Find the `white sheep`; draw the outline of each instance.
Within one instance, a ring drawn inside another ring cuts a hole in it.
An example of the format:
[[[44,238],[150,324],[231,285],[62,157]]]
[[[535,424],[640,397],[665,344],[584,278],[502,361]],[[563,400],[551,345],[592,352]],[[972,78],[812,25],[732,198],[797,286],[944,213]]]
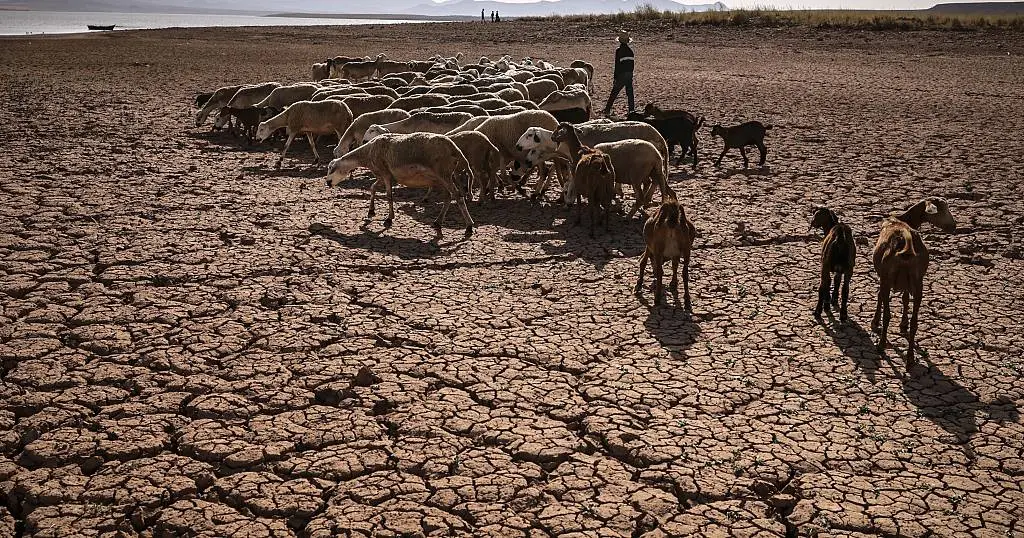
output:
[[[410,117],[410,114],[403,109],[388,109],[377,111],[359,115],[355,117],[349,127],[344,133],[340,139],[334,151],[334,156],[338,157],[354,149],[363,143],[366,129],[373,124],[389,123]]]
[[[387,96],[383,95],[351,95],[347,96],[333,96],[329,98],[346,104],[354,117],[358,117],[364,114],[386,109],[394,100]]]
[[[280,168],[284,157],[295,137],[301,134],[306,134],[318,165],[322,161],[316,148],[315,137],[325,134],[335,134],[340,138],[353,121],[351,112],[345,104],[340,102],[328,100],[318,102],[300,101],[293,104],[276,116],[259,124],[256,134],[256,138],[261,141],[265,140],[276,130],[282,127],[286,128],[287,139],[284,149],[276,163],[275,167]]]
[[[275,89],[282,85],[277,82],[266,83],[244,87],[238,90],[225,106],[237,109],[252,108],[264,99]]]
[[[552,112],[560,110],[566,110],[574,108],[580,108],[585,110],[588,117],[592,114],[592,104],[590,96],[585,90],[580,91],[576,85],[572,89],[560,90],[551,93],[538,105],[540,109]]]
[[[380,125],[375,124],[368,127],[364,135],[364,142],[370,141],[377,137],[386,133],[401,134],[408,134],[418,132],[441,134],[448,132],[473,118],[471,114],[459,112],[439,113],[420,112],[412,115],[408,118]]]
[[[215,110],[219,110],[226,105],[229,100],[241,89],[247,86],[241,85],[223,87],[216,90],[197,113],[195,119],[195,126],[198,127],[202,125],[211,112]]]
[[[528,91],[528,98],[532,101],[539,104],[546,97],[559,89],[558,85],[555,81],[548,79],[541,78],[539,79],[532,79],[525,83]]]
[[[297,102],[302,101],[309,100],[316,91],[320,89],[319,85],[308,83],[276,87],[264,100],[254,106],[257,108],[269,108],[280,110]]]
[[[341,68],[341,78],[346,78],[352,80],[368,80],[372,78],[377,71],[378,67],[386,56],[382,53],[377,56],[376,60],[370,61],[356,61],[345,63]]]
[[[410,111],[414,110],[418,108],[443,106],[448,104],[450,100],[448,96],[439,94],[422,94],[424,95],[403,96],[392,103],[388,108],[399,109]]]
[[[442,224],[452,201],[455,200],[466,224],[465,233],[467,238],[472,235],[474,224],[465,203],[463,186],[472,182],[472,169],[467,159],[452,140],[446,136],[432,133],[415,133],[406,135],[392,134],[380,136],[330,163],[326,179],[327,187],[333,187],[357,167],[369,168],[376,178],[371,188],[370,206],[367,216],[368,221],[375,215],[375,200],[378,186],[383,182],[388,200],[389,212],[383,224],[388,227],[393,223],[394,209],[392,187],[394,182],[408,187],[437,188],[446,194],[447,198],[434,225],[440,238]]]
[[[484,134],[476,131],[467,131],[450,135],[451,139],[462,152],[469,162],[473,172],[473,177],[479,184],[478,198],[482,199],[488,192],[493,199],[494,191],[497,185],[497,174],[501,166],[502,159],[499,151],[488,139]],[[472,193],[473,185],[469,184],[466,193]]]

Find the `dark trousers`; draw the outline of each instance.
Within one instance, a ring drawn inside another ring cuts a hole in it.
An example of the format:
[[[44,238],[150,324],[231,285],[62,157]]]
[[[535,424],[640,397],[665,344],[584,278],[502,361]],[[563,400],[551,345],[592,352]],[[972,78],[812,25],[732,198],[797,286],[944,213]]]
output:
[[[606,114],[609,112],[620,91],[625,87],[629,111],[634,111],[635,107],[633,85],[632,77],[629,78],[617,79],[614,82],[609,99],[604,110]]]

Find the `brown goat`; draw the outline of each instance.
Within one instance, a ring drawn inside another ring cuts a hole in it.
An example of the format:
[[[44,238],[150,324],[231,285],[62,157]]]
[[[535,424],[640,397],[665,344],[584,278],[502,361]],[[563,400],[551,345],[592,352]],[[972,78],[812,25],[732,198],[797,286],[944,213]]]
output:
[[[678,289],[678,268],[680,257],[683,261],[684,307],[687,312],[692,312],[691,300],[688,285],[690,256],[695,235],[695,227],[686,217],[683,206],[677,200],[673,190],[668,190],[662,204],[646,222],[643,231],[646,248],[641,258],[639,275],[634,290],[637,295],[641,292],[647,261],[651,259],[654,281],[655,305],[660,304],[662,293],[663,264],[668,259],[672,260],[673,276],[669,288],[674,291]]]
[[[811,228],[820,228],[825,235],[822,244],[820,284],[818,290],[818,299],[814,312],[815,318],[820,318],[823,310],[831,312],[831,305],[840,308],[840,321],[847,321],[850,283],[856,259],[856,245],[851,227],[841,222],[836,214],[826,207],[817,208],[810,223]],[[842,281],[842,302],[840,307],[839,296]],[[833,289],[830,302],[829,291],[831,281]],[[830,277],[835,272],[834,283]]]
[[[744,147],[752,145],[756,145],[760,153],[759,166],[763,166],[766,160],[767,149],[763,141],[766,131],[772,129],[773,125],[765,125],[756,121],[751,121],[739,125],[727,127],[716,125],[712,126],[711,137],[719,136],[723,139],[724,147],[716,162],[716,166],[720,166],[722,159],[731,148],[739,148],[746,169],[750,165]]]
[[[880,334],[878,350],[884,353],[890,319],[890,291],[903,292],[903,309],[900,331],[908,337],[908,346],[905,359],[908,370],[915,362],[914,352],[919,310],[923,294],[923,282],[929,260],[929,254],[918,230],[925,221],[947,232],[955,231],[956,224],[945,200],[938,198],[929,198],[917,203],[901,215],[889,217],[883,222],[879,237],[874,248],[873,263],[879,278],[879,291],[871,329]],[[908,309],[911,296],[913,300],[913,310],[908,324]]]
[[[581,144],[575,127],[568,123],[560,123],[552,134],[552,140],[557,143],[565,142],[569,148],[571,157],[575,161],[570,165],[574,175],[565,183],[564,200],[567,206],[574,205],[580,196],[586,197],[591,214],[590,236],[593,237],[599,208],[605,209],[604,226],[607,230],[611,207],[615,197],[615,172],[610,156],[603,152]],[[577,211],[577,224],[582,220],[582,206]]]

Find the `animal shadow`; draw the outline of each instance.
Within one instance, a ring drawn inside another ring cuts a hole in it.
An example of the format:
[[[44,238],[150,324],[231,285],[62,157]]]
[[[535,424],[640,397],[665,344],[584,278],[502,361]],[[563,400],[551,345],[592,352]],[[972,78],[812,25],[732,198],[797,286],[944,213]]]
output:
[[[724,172],[724,177],[729,178],[737,175],[741,175],[747,177],[755,176],[768,177],[773,175],[772,169],[768,164],[762,167],[740,168],[733,168]]]
[[[666,350],[673,353],[681,352],[692,347],[701,333],[701,329],[697,322],[698,316],[684,310],[680,302],[678,293],[669,290],[666,284],[665,289],[667,299],[675,303],[658,306],[653,306],[645,296],[640,296],[640,302],[649,308],[649,312],[644,324],[645,328],[659,343]]]
[[[990,402],[984,402],[973,392],[945,374],[931,363],[924,363],[915,367],[904,377],[903,384],[904,392],[910,402],[919,410],[921,415],[927,418],[957,439],[960,444],[966,443],[978,430],[978,415],[982,414],[1000,423],[1019,420],[1019,411],[1014,401],[1006,396],[999,397]]]
[[[860,324],[851,319],[844,322],[835,323],[830,312],[826,312],[830,320],[819,319],[818,321],[824,328],[827,334],[832,338],[835,345],[842,351],[844,355],[850,358],[856,368],[863,371],[871,383],[875,382],[876,374],[881,362],[882,356],[878,351],[870,333],[863,328]]]
[[[335,242],[348,248],[371,251],[386,255],[395,256],[404,260],[427,259],[451,254],[451,246],[461,244],[464,240],[460,232],[457,240],[452,240],[449,233],[449,241],[442,243],[415,238],[390,236],[383,233],[373,232],[365,227],[360,234],[347,234],[339,232],[332,227],[321,223],[313,223],[307,228],[310,233]]]

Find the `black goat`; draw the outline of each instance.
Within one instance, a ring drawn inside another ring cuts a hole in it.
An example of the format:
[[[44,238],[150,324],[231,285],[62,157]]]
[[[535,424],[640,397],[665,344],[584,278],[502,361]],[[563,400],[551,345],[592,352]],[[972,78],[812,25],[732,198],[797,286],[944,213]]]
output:
[[[725,146],[716,162],[716,166],[720,166],[722,159],[731,148],[739,148],[744,162],[744,168],[748,168],[749,164],[744,148],[750,145],[757,145],[760,155],[759,166],[763,166],[766,160],[767,150],[763,142],[767,130],[771,129],[773,125],[765,125],[757,121],[751,121],[736,126],[726,127],[719,125],[713,125],[711,132],[712,137],[719,136],[723,139]]]
[[[631,111],[627,116],[627,120],[644,122],[654,127],[665,140],[667,144],[669,156],[677,143],[682,149],[675,165],[680,165],[688,152],[693,151],[693,166],[695,170],[698,163],[698,153],[697,148],[698,144],[697,133],[703,124],[704,118],[695,118],[691,115],[674,116],[661,119],[650,117]]]

